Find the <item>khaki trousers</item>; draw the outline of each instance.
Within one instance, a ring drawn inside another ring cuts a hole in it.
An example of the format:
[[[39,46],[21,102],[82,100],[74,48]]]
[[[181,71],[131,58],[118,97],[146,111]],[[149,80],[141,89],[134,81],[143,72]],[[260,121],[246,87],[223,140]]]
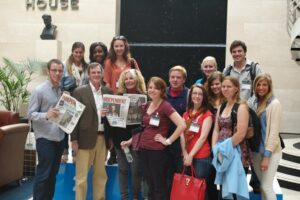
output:
[[[79,149],[76,156],[76,200],[85,200],[87,191],[87,182],[88,172],[91,166],[93,166],[93,200],[105,200],[105,188],[107,177],[105,167],[105,162],[107,154],[107,148],[106,150],[104,135],[98,135],[95,147],[92,149]]]

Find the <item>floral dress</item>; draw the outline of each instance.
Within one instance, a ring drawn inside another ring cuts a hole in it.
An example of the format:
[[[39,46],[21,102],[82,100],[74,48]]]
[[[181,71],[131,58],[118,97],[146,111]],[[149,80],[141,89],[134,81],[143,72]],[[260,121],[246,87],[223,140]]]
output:
[[[219,116],[218,122],[220,130],[219,133],[218,142],[221,141],[222,141],[230,137],[232,137],[232,129],[233,131],[232,125],[232,121],[230,115],[229,117],[225,117]],[[243,165],[244,168],[248,168],[252,163],[252,157],[251,150],[246,140],[244,140],[238,145],[240,145],[241,151],[241,157]]]

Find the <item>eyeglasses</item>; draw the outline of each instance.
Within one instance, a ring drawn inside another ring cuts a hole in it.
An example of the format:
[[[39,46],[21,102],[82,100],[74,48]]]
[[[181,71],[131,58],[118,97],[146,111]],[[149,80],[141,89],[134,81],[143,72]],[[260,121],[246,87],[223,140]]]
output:
[[[57,73],[63,73],[63,70],[51,69],[50,70],[51,72],[55,73],[59,72]]]
[[[203,96],[203,93],[197,92],[192,92],[192,95],[197,96]]]
[[[125,36],[119,35],[121,36],[116,36],[112,39],[117,40],[127,40]]]

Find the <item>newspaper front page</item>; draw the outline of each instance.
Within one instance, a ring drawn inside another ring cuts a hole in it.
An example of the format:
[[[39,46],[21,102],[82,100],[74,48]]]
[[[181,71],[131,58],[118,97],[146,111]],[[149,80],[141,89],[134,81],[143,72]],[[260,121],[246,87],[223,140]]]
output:
[[[138,94],[124,94],[124,96],[127,96],[130,100],[129,108],[128,112],[127,121],[127,125],[140,124],[141,124],[143,112],[143,105],[145,105],[147,101],[147,97],[146,95]]]
[[[64,131],[69,134],[72,132],[76,125],[85,108],[85,105],[84,105],[71,96],[64,93],[61,97],[56,106],[56,107],[59,111],[59,116],[56,118],[49,120],[55,123]]]
[[[119,127],[126,128],[126,124],[129,106],[130,100],[129,98],[125,96],[113,95],[104,94],[103,97],[103,104],[102,109],[107,109],[108,111],[107,116],[106,114],[109,124],[114,127]]]

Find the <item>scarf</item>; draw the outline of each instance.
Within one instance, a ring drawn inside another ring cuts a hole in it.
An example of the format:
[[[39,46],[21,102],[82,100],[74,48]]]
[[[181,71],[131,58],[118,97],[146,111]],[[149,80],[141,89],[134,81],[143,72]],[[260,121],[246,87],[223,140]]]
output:
[[[192,110],[191,108],[188,112],[188,119],[186,121],[186,128],[184,132],[184,135],[186,144],[187,144],[191,141],[195,134],[193,132],[191,135],[189,130],[191,125],[193,121],[194,120],[199,116],[200,116],[202,112],[201,110],[196,112],[197,113],[192,114]]]

